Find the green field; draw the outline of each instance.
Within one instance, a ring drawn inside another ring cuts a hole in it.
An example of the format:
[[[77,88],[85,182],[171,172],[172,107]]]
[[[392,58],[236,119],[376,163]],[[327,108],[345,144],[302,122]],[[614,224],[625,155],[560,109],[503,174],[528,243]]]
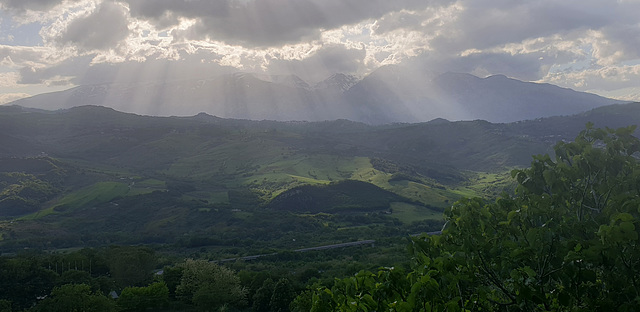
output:
[[[118,182],[100,182],[72,193],[58,200],[55,204],[48,208],[26,216],[19,219],[23,220],[36,219],[58,212],[68,212],[79,209],[85,209],[97,205],[112,201],[114,199],[126,196],[130,190],[129,184]]]
[[[390,216],[398,219],[405,224],[411,224],[412,222],[426,220],[441,220],[443,217],[443,213],[440,211],[435,211],[425,207],[404,203],[396,202],[398,203],[392,203],[391,206],[392,212]]]
[[[143,181],[135,182],[135,181],[130,184],[130,191],[125,195],[132,196],[146,194],[151,193],[155,191],[166,191],[167,189],[166,182],[161,180],[153,179],[141,180]]]

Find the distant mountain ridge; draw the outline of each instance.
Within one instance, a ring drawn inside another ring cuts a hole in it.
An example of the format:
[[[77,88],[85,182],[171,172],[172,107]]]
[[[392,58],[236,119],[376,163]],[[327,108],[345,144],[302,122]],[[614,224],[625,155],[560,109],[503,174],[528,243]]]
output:
[[[216,139],[237,131],[241,137],[246,131],[253,132],[269,137],[270,132],[276,135],[287,147],[313,154],[327,152],[353,156],[388,157],[397,162],[423,166],[430,163],[445,164],[466,170],[483,170],[502,165],[527,165],[532,154],[543,152],[558,140],[572,140],[588,121],[599,127],[615,128],[640,124],[640,102],[605,106],[582,113],[569,116],[556,116],[512,123],[492,123],[480,120],[470,121],[451,121],[439,118],[427,122],[381,125],[373,125],[345,120],[314,122],[295,122],[257,121],[222,118],[203,113],[187,117],[153,117],[120,112],[111,108],[96,106],[84,106],[55,111],[50,111],[12,106],[0,106],[0,157],[32,157],[44,152],[56,157],[92,158],[97,157],[111,162],[118,160],[109,158],[124,151],[138,157],[133,151],[140,148],[140,144],[169,136],[180,137],[184,131],[196,133],[204,138]],[[497,152],[504,153],[511,160],[483,157]],[[91,153],[82,157],[84,151]]]
[[[107,106],[120,111],[153,116],[190,116],[202,112],[224,118],[287,121],[318,121],[344,119],[372,124],[384,124],[398,122],[423,122],[438,118],[453,120],[486,120],[492,122],[510,122],[562,115],[576,114],[598,107],[622,102],[587,93],[561,88],[553,85],[523,82],[500,75],[481,78],[469,74],[447,73],[437,75],[429,72],[397,66],[385,66],[363,78],[342,74],[336,74],[312,86],[295,75],[263,75],[247,73],[226,74],[213,78],[138,84],[139,85],[109,84],[79,86],[65,91],[43,94],[15,101],[10,104],[52,110],[87,105]]]

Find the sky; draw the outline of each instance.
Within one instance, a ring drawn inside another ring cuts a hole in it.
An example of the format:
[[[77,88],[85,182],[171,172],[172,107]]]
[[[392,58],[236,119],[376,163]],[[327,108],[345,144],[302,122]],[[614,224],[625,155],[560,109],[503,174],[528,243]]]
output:
[[[494,74],[501,74],[524,81],[543,82],[620,99],[640,101],[640,0],[337,0],[0,0],[0,104],[31,95],[67,89],[79,85],[111,82],[124,83],[209,77],[238,71],[271,74],[294,74],[311,83],[317,82],[335,73],[353,74],[361,77],[384,65],[403,64],[431,72],[464,72],[483,77]]]

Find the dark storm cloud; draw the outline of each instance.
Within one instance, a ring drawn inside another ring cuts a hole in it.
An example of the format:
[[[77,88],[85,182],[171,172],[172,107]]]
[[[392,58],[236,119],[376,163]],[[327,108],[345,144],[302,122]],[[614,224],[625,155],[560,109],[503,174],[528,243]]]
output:
[[[206,15],[208,18],[221,17],[228,15],[230,5],[227,0],[210,1],[210,0],[125,0],[129,5],[130,11],[132,16],[149,20],[153,22],[157,27],[162,28],[168,27],[178,24],[180,17],[193,18],[198,18]]]
[[[277,46],[317,38],[322,30],[332,29],[371,18],[378,18],[389,12],[424,8],[434,4],[430,1],[418,0],[398,0],[394,1],[380,0],[298,0],[222,1],[216,2],[200,0],[191,1],[185,0],[172,1],[166,0],[125,0],[130,6],[132,16],[146,19],[164,26],[168,25],[168,20],[184,17],[197,19],[196,24],[186,31],[174,35],[186,40],[207,38],[245,46]]]
[[[482,49],[513,42],[519,42],[526,39],[549,36],[556,34],[566,34],[573,31],[591,29],[598,30],[608,25],[625,24],[637,24],[638,20],[636,12],[640,11],[640,4],[615,3],[604,1],[578,1],[574,0],[560,1],[518,1],[496,0],[492,1],[464,1],[465,9],[452,26],[457,32],[458,36],[450,37],[443,37],[433,43],[435,49],[452,49],[463,50],[469,48]]]
[[[0,0],[0,4],[3,8],[7,9],[23,11],[24,10],[45,10],[53,7],[63,2],[63,0]]]
[[[80,1],[78,0],[0,0],[0,7],[5,9],[17,11],[22,12],[27,10],[40,11],[45,11],[65,2],[71,3]]]
[[[613,58],[611,61],[626,61],[640,58],[640,23],[633,25],[616,25],[609,27],[604,27],[602,30],[602,36],[609,41],[610,45],[602,48],[600,52]]]

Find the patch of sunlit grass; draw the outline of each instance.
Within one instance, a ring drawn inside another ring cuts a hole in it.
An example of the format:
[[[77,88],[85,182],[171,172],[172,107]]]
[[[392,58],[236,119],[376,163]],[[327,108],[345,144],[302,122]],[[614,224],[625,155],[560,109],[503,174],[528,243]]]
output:
[[[89,186],[67,195],[61,199],[54,205],[46,209],[21,217],[20,220],[29,220],[38,219],[57,212],[64,212],[96,205],[111,201],[116,198],[125,196],[130,192],[129,184],[117,182],[100,182],[93,185]]]
[[[391,203],[391,204],[392,214],[390,216],[396,218],[405,224],[409,224],[416,221],[429,220],[439,220],[443,219],[443,212],[435,211],[426,207],[411,204],[407,203],[397,202]]]

